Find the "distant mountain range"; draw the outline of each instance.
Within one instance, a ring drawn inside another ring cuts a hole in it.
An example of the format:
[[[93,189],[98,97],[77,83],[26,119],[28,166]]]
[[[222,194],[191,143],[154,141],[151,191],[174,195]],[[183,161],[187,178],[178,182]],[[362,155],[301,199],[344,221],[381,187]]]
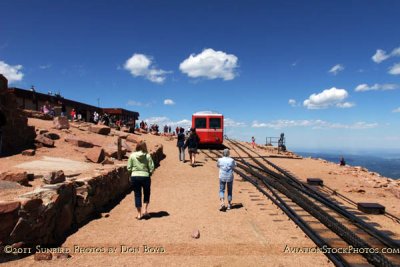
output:
[[[383,176],[390,178],[396,179],[400,179],[400,157],[391,158],[387,158],[375,156],[365,155],[360,155],[329,153],[323,153],[301,152],[294,152],[301,156],[306,157],[321,158],[331,162],[339,163],[340,157],[343,156],[345,160],[347,165],[356,166],[361,166],[366,168],[370,171],[376,172]]]

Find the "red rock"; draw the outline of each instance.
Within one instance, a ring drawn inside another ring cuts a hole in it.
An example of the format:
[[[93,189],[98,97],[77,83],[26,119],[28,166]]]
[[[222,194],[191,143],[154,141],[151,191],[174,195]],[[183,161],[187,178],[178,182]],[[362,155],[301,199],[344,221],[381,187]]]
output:
[[[104,149],[96,147],[93,147],[95,148],[91,148],[86,154],[85,157],[91,161],[95,163],[99,163],[103,161],[105,156]]]
[[[70,126],[67,117],[55,117],[53,120],[54,129],[55,128],[60,130],[61,129],[69,129]]]
[[[52,260],[52,254],[50,253],[36,253],[34,256],[34,260],[36,261],[51,260]]]
[[[47,184],[53,184],[60,183],[65,181],[65,176],[63,171],[61,170],[57,171],[54,171],[48,174],[43,177],[43,182]]]
[[[35,142],[43,144],[45,146],[50,147],[54,147],[54,141],[52,139],[48,138],[43,135],[38,135],[37,137],[36,135]]]
[[[61,138],[60,137],[58,134],[54,133],[47,133],[43,134],[43,135],[48,138],[53,140],[57,140]]]
[[[393,193],[395,197],[400,199],[400,189],[398,188],[391,188],[390,191],[391,192]]]
[[[191,236],[193,236],[191,237],[197,239],[200,238],[200,231],[197,229],[193,231]]]
[[[117,147],[111,146],[113,147],[109,146],[111,147],[106,147],[104,150],[106,156],[114,158],[117,158],[118,156],[118,151]],[[124,157],[127,151],[125,148],[122,148],[121,151],[121,157]]]
[[[125,140],[122,140],[121,144],[123,149],[124,149],[128,152],[132,152],[133,150],[133,149],[130,145],[129,146]]]
[[[147,134],[148,132],[147,131],[143,129],[139,129],[139,132],[142,133]]]
[[[114,164],[114,161],[113,161],[109,158],[108,157],[104,159],[101,163],[103,165],[109,164],[110,165]]]
[[[25,198],[21,199],[20,200],[22,209],[23,209],[29,212],[36,210],[42,205],[43,201],[43,200],[39,198],[34,199],[30,199]]]
[[[37,129],[39,135],[40,134],[41,135],[48,132],[48,130],[46,129]]]
[[[140,140],[141,142],[141,139],[135,135],[131,134],[129,134],[126,139],[126,141],[128,141],[134,143],[139,143]]]
[[[77,137],[71,136],[69,136],[65,138],[65,141],[72,144],[73,145],[80,147],[91,148],[94,146],[93,144],[87,141],[81,139]]]
[[[0,174],[0,180],[15,182],[16,182],[22,185],[28,185],[28,179],[27,172],[6,172]]]
[[[20,208],[21,204],[19,201],[1,201],[0,204],[0,214],[10,213],[15,211]]]
[[[110,127],[103,125],[92,125],[89,127],[89,131],[90,131],[94,133],[105,135],[108,135],[110,133],[111,129]]]
[[[125,139],[130,135],[127,133],[119,131],[115,131],[114,134],[114,135],[119,137],[123,139]]]
[[[22,151],[22,152],[21,154],[25,156],[34,156],[35,154],[35,150],[31,149],[26,150]]]
[[[71,255],[68,253],[64,252],[62,253],[54,253],[54,254],[53,256],[57,259],[66,259],[71,258]]]

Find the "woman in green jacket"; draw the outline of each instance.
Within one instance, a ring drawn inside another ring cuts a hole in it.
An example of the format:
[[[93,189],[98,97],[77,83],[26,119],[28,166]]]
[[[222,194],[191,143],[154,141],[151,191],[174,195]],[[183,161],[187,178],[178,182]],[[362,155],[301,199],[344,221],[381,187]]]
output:
[[[128,160],[128,171],[131,172],[131,182],[133,189],[135,197],[135,205],[137,209],[138,213],[136,218],[140,220],[144,217],[148,217],[149,215],[147,210],[150,199],[150,191],[151,181],[150,177],[154,170],[154,163],[149,153],[148,153],[146,144],[144,141],[140,141],[136,147],[136,151],[131,154]],[[144,211],[142,214],[142,188],[144,197],[143,200],[144,204]]]

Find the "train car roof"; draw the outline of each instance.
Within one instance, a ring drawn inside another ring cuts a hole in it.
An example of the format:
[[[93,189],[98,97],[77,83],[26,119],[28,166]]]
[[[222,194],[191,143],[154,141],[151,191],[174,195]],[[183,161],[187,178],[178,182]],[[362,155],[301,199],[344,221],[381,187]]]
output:
[[[196,112],[192,115],[207,115],[220,116],[224,116],[221,114],[216,112],[210,111],[198,111],[200,112]]]

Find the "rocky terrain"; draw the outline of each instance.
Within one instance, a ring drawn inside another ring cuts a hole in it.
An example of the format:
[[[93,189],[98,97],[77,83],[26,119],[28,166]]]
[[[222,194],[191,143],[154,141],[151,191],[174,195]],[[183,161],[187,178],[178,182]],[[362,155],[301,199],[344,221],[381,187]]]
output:
[[[35,147],[16,155],[0,158],[0,244],[11,244],[16,249],[32,245],[56,244],[57,248],[67,249],[69,253],[53,253],[18,254],[21,259],[4,264],[15,266],[39,265],[41,260],[50,260],[50,265],[97,265],[101,266],[115,264],[126,266],[136,264],[147,266],[187,264],[197,266],[224,265],[243,266],[332,266],[322,254],[285,254],[285,247],[314,247],[313,242],[250,184],[235,175],[234,190],[234,209],[225,213],[218,211],[218,171],[214,162],[201,153],[198,156],[198,166],[194,169],[187,163],[179,162],[175,139],[170,136],[160,136],[142,133],[131,134],[88,123],[69,122],[58,119],[53,121],[29,118],[28,124],[36,129]],[[388,212],[400,216],[399,181],[386,178],[360,167],[342,166],[319,159],[301,158],[290,152],[278,155],[277,148],[258,146],[257,151],[305,182],[310,177],[322,178],[325,185],[357,202],[376,202],[385,206]],[[139,140],[145,140],[153,158],[159,166],[152,177],[152,193],[149,220],[139,221],[134,219],[133,193],[129,191],[129,175],[126,170],[127,157]],[[384,231],[390,230],[395,239],[400,236],[400,230],[397,223],[383,216],[362,214],[365,219]],[[107,247],[115,248],[116,252],[108,253],[100,250]],[[122,145],[118,150],[118,139]],[[11,255],[4,255],[9,260]]]

